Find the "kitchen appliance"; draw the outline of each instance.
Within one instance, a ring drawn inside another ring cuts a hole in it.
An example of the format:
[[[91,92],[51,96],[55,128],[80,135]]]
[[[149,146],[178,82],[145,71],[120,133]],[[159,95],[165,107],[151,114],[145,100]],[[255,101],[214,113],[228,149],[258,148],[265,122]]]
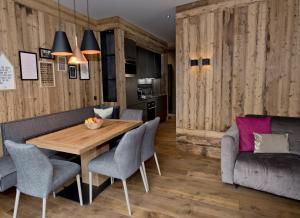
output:
[[[136,61],[134,60],[126,60],[125,65],[125,73],[126,77],[132,77],[136,75]]]
[[[153,102],[148,102],[147,105],[147,116],[148,114],[147,118],[148,120],[152,120],[155,119],[156,115],[156,105],[155,101],[151,101]]]

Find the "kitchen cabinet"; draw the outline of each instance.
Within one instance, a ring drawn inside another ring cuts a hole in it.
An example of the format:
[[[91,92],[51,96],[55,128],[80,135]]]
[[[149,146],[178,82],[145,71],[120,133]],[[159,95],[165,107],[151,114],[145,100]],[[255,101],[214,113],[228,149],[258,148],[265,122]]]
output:
[[[100,33],[101,35],[101,52],[102,52],[101,56],[102,62],[101,60],[102,68],[102,80],[103,96],[104,102],[115,102],[117,101],[116,80],[115,49],[114,32],[113,30],[107,30],[109,31],[104,31]]]
[[[130,61],[132,60],[136,60],[137,54],[137,52],[136,43],[132,40],[125,38],[124,42],[125,50],[125,59]]]
[[[138,78],[161,78],[161,55],[139,47],[137,49],[137,72]]]

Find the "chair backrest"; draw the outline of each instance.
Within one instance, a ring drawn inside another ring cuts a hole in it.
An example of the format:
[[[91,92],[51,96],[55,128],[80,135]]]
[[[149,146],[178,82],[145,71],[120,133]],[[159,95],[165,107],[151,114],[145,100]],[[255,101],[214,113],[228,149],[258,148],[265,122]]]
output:
[[[142,158],[142,161],[145,161],[152,157],[155,151],[155,138],[160,121],[160,119],[161,118],[157,117],[153,120],[149,121],[144,124],[146,127],[145,133],[143,139],[141,154]]]
[[[19,144],[12,141],[7,140],[3,143],[5,143],[7,149],[16,167],[17,173],[17,188],[23,193],[36,197],[45,198],[52,190],[53,167],[49,160],[38,148],[33,145],[23,144]]]
[[[120,117],[120,119],[127,120],[142,120],[143,118],[143,110],[127,109],[125,109],[122,113]]]
[[[143,125],[138,128],[130,131],[125,134],[121,140],[117,148],[116,149],[114,156],[115,162],[116,162],[121,175],[120,175],[122,179],[126,179],[139,169],[139,168],[141,164],[141,149],[142,141],[145,131],[146,127]]]

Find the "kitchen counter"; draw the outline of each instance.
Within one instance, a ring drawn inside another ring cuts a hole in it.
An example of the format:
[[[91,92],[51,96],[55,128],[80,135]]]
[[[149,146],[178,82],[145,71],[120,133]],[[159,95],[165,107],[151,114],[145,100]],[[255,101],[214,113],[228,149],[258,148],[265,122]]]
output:
[[[145,121],[149,120],[148,118],[147,103],[155,101],[156,109],[156,116],[162,117],[161,118],[162,122],[163,121],[166,119],[167,115],[167,95],[162,94],[160,95],[153,96],[143,100],[137,100],[135,104],[128,105],[127,107],[130,109],[136,109],[143,110],[143,120]]]

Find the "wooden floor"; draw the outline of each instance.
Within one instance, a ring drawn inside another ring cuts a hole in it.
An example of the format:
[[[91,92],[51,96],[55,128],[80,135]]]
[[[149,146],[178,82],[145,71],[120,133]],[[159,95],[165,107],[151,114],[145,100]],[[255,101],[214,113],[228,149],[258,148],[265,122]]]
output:
[[[256,217],[288,217],[295,218],[300,217],[300,202],[241,187],[235,190],[234,186],[222,184],[220,180],[220,162],[217,160],[189,154],[176,149],[175,138],[175,121],[170,121],[161,125],[158,136],[158,157],[161,165],[162,177],[158,176],[153,159],[146,163],[150,187],[150,192],[145,194],[140,173],[133,176],[128,182],[129,196],[133,212],[133,217],[162,218],[171,218],[176,217],[180,218],[191,217],[199,218],[204,217]],[[91,206],[87,206],[81,207],[75,203],[59,197],[55,199],[49,196],[47,215],[50,217],[64,218],[71,217],[75,218],[102,217],[110,218],[127,217],[128,214],[123,191],[122,186],[120,182],[116,182],[100,195],[96,199]],[[32,218],[37,217],[41,217],[41,200],[23,195],[21,195],[19,213],[19,217]],[[15,193],[14,189],[0,195],[0,218],[12,217]]]

